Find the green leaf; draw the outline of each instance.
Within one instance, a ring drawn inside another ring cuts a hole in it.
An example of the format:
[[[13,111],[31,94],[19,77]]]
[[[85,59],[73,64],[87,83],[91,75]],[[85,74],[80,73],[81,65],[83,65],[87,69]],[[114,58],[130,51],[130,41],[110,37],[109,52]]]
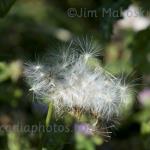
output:
[[[95,135],[95,136],[92,137],[93,144],[94,142],[96,145],[100,145],[103,144],[103,139],[100,137]]]
[[[4,81],[8,79],[10,74],[9,73],[8,67],[7,64],[0,62],[0,82]]]
[[[4,17],[5,15],[9,10],[13,4],[16,0],[0,0],[0,17]]]
[[[144,134],[150,134],[150,122],[143,122],[141,128],[141,133]]]

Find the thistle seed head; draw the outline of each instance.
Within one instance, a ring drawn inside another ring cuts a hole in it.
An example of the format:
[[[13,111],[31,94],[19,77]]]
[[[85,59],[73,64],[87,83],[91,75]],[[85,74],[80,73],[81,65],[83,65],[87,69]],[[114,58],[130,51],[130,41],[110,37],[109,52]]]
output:
[[[98,45],[90,39],[84,38],[86,39],[77,39],[71,42],[66,46],[62,48],[66,50],[61,50],[58,55],[51,54],[48,58],[49,62],[45,62],[41,64],[27,64],[24,73],[27,80],[31,88],[30,88],[36,96],[38,98],[46,99],[49,101],[53,102],[57,112],[59,112],[64,109],[68,108],[70,110],[77,108],[82,109],[82,111],[88,111],[92,113],[97,115],[97,116],[108,120],[114,117],[119,115],[122,108],[126,103],[128,99],[129,94],[129,90],[127,85],[121,83],[121,79],[116,78],[110,73],[100,66],[99,65],[93,68],[89,66],[87,62],[90,58],[94,58],[98,56],[100,49]]]

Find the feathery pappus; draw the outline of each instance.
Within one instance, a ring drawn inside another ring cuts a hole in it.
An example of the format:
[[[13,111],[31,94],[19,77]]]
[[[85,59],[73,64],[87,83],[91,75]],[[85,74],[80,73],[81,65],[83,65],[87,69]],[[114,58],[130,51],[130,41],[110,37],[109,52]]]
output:
[[[93,66],[89,65],[89,60],[94,59],[100,55],[100,48],[97,43],[90,39],[86,38],[81,39],[77,38],[78,39],[73,40],[68,44],[63,47],[61,47],[58,54],[50,54],[46,59],[45,57],[45,62],[34,64],[31,63],[26,65],[24,73],[28,83],[31,86],[30,91],[32,91],[38,99],[45,99],[53,103],[55,109],[58,113],[66,108],[68,111],[72,111],[76,109],[80,110],[94,114],[99,118],[99,117],[106,120],[111,120],[114,116],[118,116],[120,113],[122,108],[127,104],[129,95],[129,86],[121,82],[123,80],[114,76],[99,65]]]

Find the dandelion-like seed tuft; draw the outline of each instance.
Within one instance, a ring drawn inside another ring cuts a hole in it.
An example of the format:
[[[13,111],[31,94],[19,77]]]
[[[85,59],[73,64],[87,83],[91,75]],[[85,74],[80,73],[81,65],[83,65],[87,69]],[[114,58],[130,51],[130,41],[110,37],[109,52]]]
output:
[[[26,65],[24,73],[31,90],[35,95],[39,99],[45,99],[54,104],[55,109],[58,114],[62,111],[67,109],[68,111],[81,110],[81,112],[89,112],[99,118],[107,120],[110,120],[120,114],[122,108],[126,105],[128,98],[129,94],[129,90],[127,85],[121,83],[121,79],[117,78],[103,68],[99,65],[92,67],[87,63],[90,58],[94,58],[100,55],[100,47],[90,39],[86,38],[84,39],[77,39],[72,41],[67,45],[62,48],[66,50],[60,50],[60,53],[56,55],[52,54],[46,60],[51,60],[40,64],[39,63],[36,65],[31,63]]]

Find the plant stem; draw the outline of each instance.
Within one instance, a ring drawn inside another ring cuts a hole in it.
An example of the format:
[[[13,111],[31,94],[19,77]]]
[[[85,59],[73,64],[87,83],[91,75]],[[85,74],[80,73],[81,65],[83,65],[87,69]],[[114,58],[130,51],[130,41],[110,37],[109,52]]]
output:
[[[48,127],[52,117],[53,107],[53,105],[50,101],[48,108],[48,112],[46,118],[46,123],[45,121],[46,129]]]

